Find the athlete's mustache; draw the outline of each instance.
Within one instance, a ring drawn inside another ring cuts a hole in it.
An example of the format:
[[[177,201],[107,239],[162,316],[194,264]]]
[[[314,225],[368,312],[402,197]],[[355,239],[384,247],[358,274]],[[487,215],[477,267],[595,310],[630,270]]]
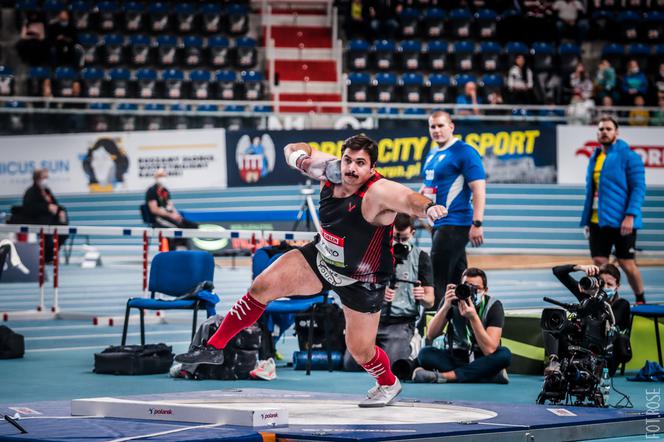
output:
[[[360,177],[353,172],[349,172],[344,175],[346,176],[352,177],[356,178],[358,178]]]

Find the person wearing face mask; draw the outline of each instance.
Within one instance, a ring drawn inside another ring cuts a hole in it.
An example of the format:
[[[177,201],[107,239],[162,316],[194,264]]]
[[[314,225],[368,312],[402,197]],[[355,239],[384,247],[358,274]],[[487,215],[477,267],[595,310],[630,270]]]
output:
[[[49,173],[47,169],[35,169],[33,172],[33,185],[27,189],[23,197],[22,210],[22,222],[31,224],[52,225],[68,225],[68,218],[66,210],[63,206],[59,205],[57,200],[48,186]],[[54,256],[53,243],[53,239],[52,235],[45,235],[45,247],[44,254],[46,263],[52,263]],[[61,247],[68,237],[67,235],[58,235],[59,247]]]
[[[434,304],[433,280],[431,262],[428,254],[412,243],[415,233],[413,218],[408,215],[400,213],[396,216],[394,224],[393,247],[395,262],[395,272],[390,283],[385,289],[384,303],[381,312],[378,330],[376,338],[376,345],[384,350],[392,361],[408,359],[411,354],[411,341],[415,334],[415,326],[422,310],[431,308]],[[344,354],[344,371],[362,371],[361,367],[356,363],[349,351]]]
[[[177,210],[171,199],[171,195],[166,186],[167,174],[165,170],[160,168],[154,173],[155,184],[147,189],[145,198],[148,208],[155,218],[155,222],[158,227],[192,229],[198,228],[198,224],[183,217]]]
[[[510,365],[512,356],[509,349],[500,345],[504,320],[503,304],[496,298],[488,295],[487,277],[483,270],[470,267],[463,272],[461,284],[470,296],[460,300],[457,295],[461,292],[454,283],[447,285],[443,304],[429,324],[426,337],[433,345],[422,348],[418,356],[420,366],[413,371],[412,380],[418,383],[435,383],[458,382],[462,383],[483,382],[509,383],[506,368]]]
[[[552,271],[561,283],[581,302],[588,297],[596,295],[599,289],[583,290],[576,279],[570,275],[574,272],[582,272],[591,277],[598,277],[602,279],[604,284],[602,289],[611,308],[621,339],[625,339],[629,342],[627,335],[630,323],[630,305],[628,301],[620,297],[618,293],[621,275],[617,267],[611,264],[605,264],[600,267],[593,265],[581,265],[570,264],[553,267]],[[560,372],[560,364],[559,359],[560,351],[565,348],[565,343],[548,331],[543,331],[545,352],[548,356],[548,363],[544,371],[545,376]],[[609,372],[612,376],[621,361],[616,360],[624,355],[618,355],[619,346],[614,342],[614,358],[608,361]]]

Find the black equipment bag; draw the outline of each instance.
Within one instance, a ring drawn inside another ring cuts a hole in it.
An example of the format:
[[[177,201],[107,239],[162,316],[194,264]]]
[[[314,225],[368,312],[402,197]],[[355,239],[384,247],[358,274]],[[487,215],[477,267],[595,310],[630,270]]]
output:
[[[172,351],[172,347],[162,343],[157,344],[114,346],[109,346],[100,353],[95,353],[95,363],[94,372],[100,374],[133,375],[148,374],[167,373],[173,361],[174,355]]]
[[[5,359],[22,358],[25,351],[24,338],[21,334],[16,333],[6,326],[2,325],[0,328],[0,359]]]
[[[337,304],[331,303],[326,304],[319,304],[315,306],[316,310],[314,316],[312,348],[316,348],[336,352],[344,352],[346,348],[344,332],[345,332],[345,321],[343,310]],[[302,352],[308,350],[308,340],[312,306],[310,309],[305,312],[296,314],[295,329],[298,339],[299,348]],[[325,338],[325,326],[327,326],[327,341]]]

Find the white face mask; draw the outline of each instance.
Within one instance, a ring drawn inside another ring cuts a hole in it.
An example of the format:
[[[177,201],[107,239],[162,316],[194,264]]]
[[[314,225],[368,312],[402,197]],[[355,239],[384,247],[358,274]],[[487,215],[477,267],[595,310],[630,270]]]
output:
[[[167,181],[165,177],[161,177],[156,179],[156,183],[161,186],[164,187],[166,186]]]
[[[47,178],[43,178],[42,180],[41,178],[40,184],[42,187],[46,187],[48,183],[48,179]]]

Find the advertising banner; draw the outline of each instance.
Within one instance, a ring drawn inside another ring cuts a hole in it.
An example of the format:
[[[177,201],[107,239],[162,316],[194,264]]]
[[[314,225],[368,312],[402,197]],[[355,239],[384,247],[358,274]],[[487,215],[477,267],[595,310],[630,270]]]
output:
[[[595,126],[558,126],[557,133],[557,146],[559,170],[558,177],[558,184],[585,184],[586,171],[589,158],[599,145],[597,141],[597,131]],[[633,150],[639,154],[645,165],[646,177],[647,186],[658,185],[664,185],[664,128],[658,128],[640,127],[636,128],[626,127],[619,127],[619,137],[628,143]]]
[[[159,168],[165,168],[169,177],[168,188],[172,190],[211,187],[226,187],[225,131],[221,129],[208,130],[194,130],[100,133],[57,135],[0,137],[0,196],[20,195],[31,185],[33,169],[46,167],[49,171],[49,186],[55,194],[133,191],[143,191],[153,183],[153,174]]]
[[[546,126],[512,125],[460,125],[456,126],[455,135],[478,150],[483,159],[489,182],[500,183],[556,183],[555,128]],[[300,131],[249,131],[227,132],[228,182],[229,187],[298,184],[306,182],[306,177],[288,167],[283,155],[283,148],[290,142],[306,142],[316,149],[340,157],[344,139],[361,132],[352,130],[304,130]],[[428,135],[425,122],[421,129],[367,130],[362,132],[377,141],[378,147],[377,170],[386,177],[401,182],[420,182],[422,166],[426,156],[433,144]]]

